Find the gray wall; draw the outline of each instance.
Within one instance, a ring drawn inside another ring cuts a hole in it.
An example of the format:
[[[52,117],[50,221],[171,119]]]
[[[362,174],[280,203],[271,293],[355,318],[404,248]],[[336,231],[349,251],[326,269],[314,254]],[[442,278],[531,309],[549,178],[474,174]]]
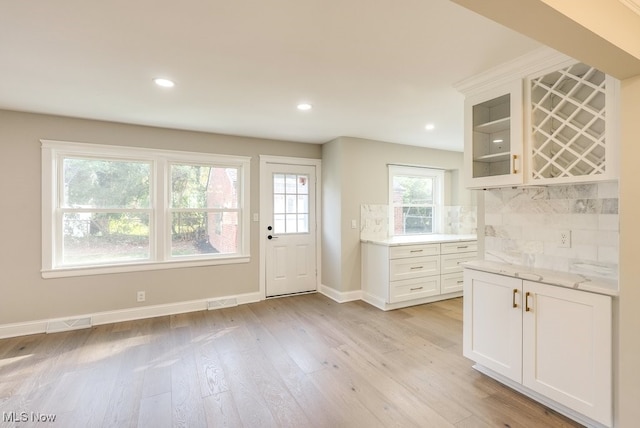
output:
[[[323,284],[340,292],[360,290],[360,230],[351,228],[351,220],[360,221],[360,205],[365,204],[388,204],[388,163],[428,166],[452,171],[446,175],[450,191],[445,203],[452,205],[475,205],[473,194],[464,188],[459,172],[463,167],[463,153],[394,144],[356,138],[342,137],[323,145],[323,220],[323,253],[322,280]]]
[[[259,154],[314,158],[321,158],[321,145],[316,145],[219,135],[14,112],[0,110],[0,187],[3,196],[0,214],[0,324],[6,324],[115,310],[143,306],[135,301],[136,290],[146,290],[146,305],[165,304],[259,291],[259,238],[258,223],[251,222],[251,261],[247,264],[240,264],[53,279],[41,279],[41,164],[40,139],[106,144],[251,156],[250,212],[259,213]]]

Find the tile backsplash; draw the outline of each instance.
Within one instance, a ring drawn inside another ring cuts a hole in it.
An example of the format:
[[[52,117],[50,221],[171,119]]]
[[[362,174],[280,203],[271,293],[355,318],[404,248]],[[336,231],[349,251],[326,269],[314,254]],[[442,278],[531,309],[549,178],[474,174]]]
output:
[[[498,261],[519,265],[581,274],[612,279],[618,278],[619,241],[618,182],[602,182],[604,183],[537,187],[492,189],[485,191],[485,225],[484,229],[485,243],[485,260]],[[560,234],[570,230],[570,249],[559,246]]]
[[[361,204],[360,237],[364,240],[368,240],[385,239],[389,237],[389,206],[385,205]],[[445,206],[443,209],[443,224],[441,233],[450,234],[476,234],[477,228],[477,207],[473,206]]]

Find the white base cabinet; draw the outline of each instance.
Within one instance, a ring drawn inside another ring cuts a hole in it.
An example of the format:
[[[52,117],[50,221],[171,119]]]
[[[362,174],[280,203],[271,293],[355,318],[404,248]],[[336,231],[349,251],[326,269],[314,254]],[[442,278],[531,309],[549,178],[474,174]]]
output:
[[[477,241],[455,241],[457,242],[430,243],[407,245],[384,245],[366,242],[361,245],[362,269],[361,273],[363,300],[383,310],[389,310],[461,296],[463,287],[462,263],[477,259]]]
[[[479,365],[479,370],[538,400],[560,412],[588,426],[612,427],[612,297],[603,295],[473,270],[467,268],[464,273],[464,323],[463,354]]]

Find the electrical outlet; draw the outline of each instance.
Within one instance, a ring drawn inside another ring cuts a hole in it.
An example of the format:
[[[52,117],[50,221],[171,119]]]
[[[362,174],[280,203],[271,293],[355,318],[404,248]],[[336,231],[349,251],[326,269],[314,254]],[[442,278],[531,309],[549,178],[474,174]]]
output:
[[[145,291],[138,291],[137,294],[137,302],[144,302],[146,299],[146,295]]]
[[[559,230],[557,233],[557,244],[559,248],[571,248],[571,231],[569,230]]]

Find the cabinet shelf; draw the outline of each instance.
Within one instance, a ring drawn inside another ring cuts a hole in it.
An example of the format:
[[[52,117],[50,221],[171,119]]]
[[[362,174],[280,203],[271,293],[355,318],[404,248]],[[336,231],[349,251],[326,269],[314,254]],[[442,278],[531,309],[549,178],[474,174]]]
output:
[[[500,152],[502,153],[497,153],[484,155],[475,157],[473,158],[474,162],[481,162],[490,163],[497,162],[508,161],[510,157],[510,152]]]
[[[482,123],[474,127],[474,131],[483,133],[488,134],[492,134],[497,132],[509,130],[510,126],[510,117],[506,117],[500,119],[494,120],[490,122]]]

